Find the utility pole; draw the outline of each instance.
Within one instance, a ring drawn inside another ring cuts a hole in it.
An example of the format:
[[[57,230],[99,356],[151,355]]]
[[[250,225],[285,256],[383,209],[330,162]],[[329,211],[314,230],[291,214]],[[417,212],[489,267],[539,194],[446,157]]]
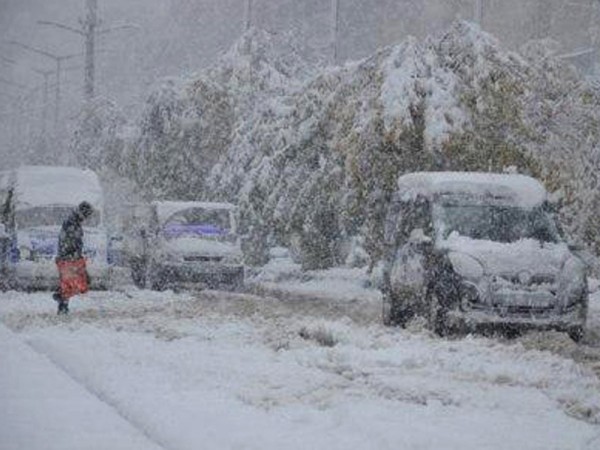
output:
[[[41,126],[42,136],[45,136],[46,132],[48,111],[49,95],[49,77],[53,71],[47,71],[35,69],[32,69],[33,71],[42,76],[44,80],[43,91],[43,97]]]
[[[35,48],[14,40],[7,42],[13,45],[18,46],[34,53],[44,56],[53,60],[56,65],[56,75],[55,98],[55,132],[58,132],[60,112],[61,96],[61,84],[60,80],[61,72],[62,62],[66,60],[81,55],[77,54],[60,56],[46,51]]]
[[[542,39],[547,38],[551,35],[552,29],[552,18],[554,7],[553,1],[543,0],[536,0],[534,14],[535,21],[534,32],[534,39]]]
[[[332,51],[331,60],[332,64],[337,64],[338,56],[338,37],[339,15],[339,0],[332,0],[331,9],[331,53]]]
[[[77,28],[51,21],[38,21],[38,24],[45,25],[50,25],[79,35],[84,38],[85,59],[84,80],[84,96],[87,103],[93,99],[95,90],[95,39],[97,35],[107,33],[113,30],[139,28],[131,24],[127,24],[99,30],[100,21],[98,18],[98,0],[86,0],[86,16],[84,20],[80,20],[80,24],[81,28]]]
[[[252,24],[252,12],[253,0],[246,0],[245,17],[245,31],[247,31],[251,28]]]
[[[475,22],[483,29],[484,6],[484,0],[475,0]]]
[[[64,30],[70,31],[84,37],[85,57],[84,82],[84,94],[86,101],[90,101],[94,95],[95,67],[95,39],[97,23],[97,0],[86,0],[86,19],[80,21],[81,29],[72,27],[51,21],[38,21],[39,24],[55,26]]]
[[[590,42],[593,49],[592,62],[592,74],[597,77],[598,73],[598,38],[600,14],[598,0],[590,0],[590,6],[591,10],[590,19],[589,32],[590,38]]]
[[[84,87],[84,93],[87,101],[90,101],[94,96],[95,70],[95,42],[96,28],[98,24],[97,19],[97,0],[87,0],[87,11],[86,18],[82,25],[84,30],[85,40],[85,64]]]

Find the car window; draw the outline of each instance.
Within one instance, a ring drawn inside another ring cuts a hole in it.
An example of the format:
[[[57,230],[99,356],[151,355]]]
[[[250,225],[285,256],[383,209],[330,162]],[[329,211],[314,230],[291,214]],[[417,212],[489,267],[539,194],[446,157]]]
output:
[[[415,200],[407,202],[397,202],[392,207],[388,216],[388,222],[386,225],[386,241],[395,246],[403,245],[407,242],[412,231],[416,229],[422,229],[425,234],[429,235],[432,229],[430,207],[429,203],[424,197],[420,197]]]
[[[557,230],[550,216],[541,208],[528,209],[510,206],[488,205],[435,205],[434,210],[436,229],[443,238],[447,238],[451,233],[455,232],[462,236],[470,237],[474,239],[487,240],[506,243],[515,242],[521,239],[535,239],[542,242],[556,242],[560,239]]]
[[[15,215],[17,227],[21,229],[49,226],[60,226],[63,222],[73,211],[73,207],[67,206],[55,206],[51,207],[46,206],[42,207],[34,207],[16,211]],[[91,217],[86,219],[84,226],[94,227],[99,225],[100,221],[100,214],[95,210]]]
[[[219,209],[190,208],[176,213],[169,217],[165,223],[165,227],[176,226],[212,226],[222,230],[230,230],[231,227],[229,210]]]

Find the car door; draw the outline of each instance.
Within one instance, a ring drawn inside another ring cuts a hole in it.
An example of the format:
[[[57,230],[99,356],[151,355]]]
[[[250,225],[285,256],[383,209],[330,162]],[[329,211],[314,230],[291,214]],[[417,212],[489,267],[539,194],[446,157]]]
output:
[[[419,198],[401,205],[400,210],[399,222],[397,227],[396,248],[389,274],[390,290],[398,297],[410,303],[420,303],[425,296],[428,280],[428,265],[429,257],[428,253],[431,249],[431,219],[429,202],[423,198]]]

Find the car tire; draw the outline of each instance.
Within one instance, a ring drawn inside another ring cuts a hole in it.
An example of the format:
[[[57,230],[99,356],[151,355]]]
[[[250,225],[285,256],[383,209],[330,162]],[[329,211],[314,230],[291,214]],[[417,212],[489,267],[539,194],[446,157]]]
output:
[[[232,275],[230,281],[229,286],[229,290],[233,291],[234,292],[242,292],[244,288],[244,272],[242,269],[241,271]]]
[[[388,292],[383,295],[382,310],[382,314],[383,324],[387,326],[398,326],[405,327],[408,322],[414,315],[411,309],[407,305],[411,303],[402,300],[398,295]]]
[[[145,289],[146,287],[145,271],[140,268],[133,268],[131,271],[131,277],[134,284],[137,288],[141,289]]]
[[[440,302],[438,296],[434,293],[431,292],[427,294],[426,300],[428,309],[427,314],[427,321],[428,327],[431,331],[439,336],[446,336],[450,334],[449,326],[447,322],[448,308]]]
[[[164,291],[166,288],[168,275],[162,271],[156,266],[152,265],[149,271],[149,280],[151,289],[157,291]]]
[[[582,326],[575,326],[570,328],[567,332],[569,337],[575,342],[579,342],[584,338],[585,334],[585,328]]]

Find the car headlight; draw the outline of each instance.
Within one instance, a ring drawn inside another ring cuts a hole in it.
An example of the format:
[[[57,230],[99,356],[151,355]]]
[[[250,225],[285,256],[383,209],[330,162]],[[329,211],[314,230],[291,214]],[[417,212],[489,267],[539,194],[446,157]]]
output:
[[[460,295],[460,300],[461,310],[465,311],[470,309],[472,305],[476,304],[481,302],[481,295],[478,287],[472,283],[466,282],[462,282],[459,289]]]
[[[565,261],[560,273],[559,284],[559,291],[562,295],[565,305],[570,306],[580,301],[585,292],[587,283],[584,264],[578,258],[572,257]]]
[[[478,281],[484,276],[484,267],[477,259],[465,253],[453,251],[447,255],[455,272],[462,277],[469,280]]]

